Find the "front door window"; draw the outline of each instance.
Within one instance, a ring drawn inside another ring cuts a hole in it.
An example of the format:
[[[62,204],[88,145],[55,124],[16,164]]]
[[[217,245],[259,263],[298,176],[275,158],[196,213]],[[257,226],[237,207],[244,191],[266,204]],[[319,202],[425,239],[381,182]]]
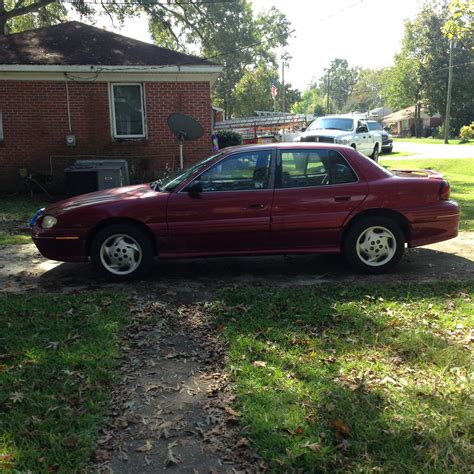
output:
[[[272,152],[271,150],[262,150],[232,155],[216,164],[195,179],[201,182],[203,192],[248,191],[268,189],[269,185],[270,171],[270,167]]]

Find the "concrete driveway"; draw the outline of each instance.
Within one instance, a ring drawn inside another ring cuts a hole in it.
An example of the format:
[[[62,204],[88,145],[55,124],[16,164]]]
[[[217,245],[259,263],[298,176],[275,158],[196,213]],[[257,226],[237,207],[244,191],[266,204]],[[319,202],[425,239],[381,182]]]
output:
[[[389,154],[382,155],[382,158],[404,160],[413,158],[420,159],[453,158],[474,158],[474,146],[468,145],[462,145],[452,144],[448,145],[442,144],[429,144],[406,142],[394,142],[394,152],[407,152],[413,154],[409,156],[396,157]]]

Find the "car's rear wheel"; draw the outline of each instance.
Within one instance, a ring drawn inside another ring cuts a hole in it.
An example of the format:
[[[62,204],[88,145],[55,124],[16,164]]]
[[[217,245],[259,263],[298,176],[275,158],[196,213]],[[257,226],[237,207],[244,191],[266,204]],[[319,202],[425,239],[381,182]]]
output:
[[[354,224],[349,230],[345,238],[343,245],[344,255],[351,265],[361,272],[368,273],[378,274],[386,272],[394,268],[401,258],[403,254],[405,241],[404,235],[398,224],[388,217],[368,217]]]
[[[374,147],[373,152],[371,156],[372,159],[376,162],[378,162],[379,156],[379,148],[377,143]]]
[[[115,280],[126,280],[146,276],[151,270],[154,256],[153,245],[150,238],[139,228],[131,224],[112,224],[99,231],[93,240],[91,247],[91,260],[98,270],[104,275]]]

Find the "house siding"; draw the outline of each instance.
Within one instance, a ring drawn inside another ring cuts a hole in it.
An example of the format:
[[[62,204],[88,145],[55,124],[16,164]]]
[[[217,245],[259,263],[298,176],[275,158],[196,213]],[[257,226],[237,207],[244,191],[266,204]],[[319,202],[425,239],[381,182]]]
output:
[[[205,133],[201,139],[184,144],[185,167],[208,155],[211,151],[211,114],[209,82],[144,82],[147,138],[134,140],[116,140],[112,139],[108,82],[82,82],[68,81],[69,100],[72,132],[69,132],[65,81],[19,81],[5,80],[0,82],[0,110],[3,120],[4,139],[0,144],[0,191],[16,191],[22,188],[20,169],[24,168],[30,173],[41,173],[47,189],[53,192],[63,192],[64,180],[64,169],[76,159],[85,155],[96,157],[124,158],[128,160],[131,178],[135,182],[141,182],[161,176],[166,166],[174,169],[179,166],[179,145],[166,124],[169,114],[177,112],[192,116],[202,124]],[[76,136],[76,145],[73,149],[65,144],[65,136],[70,133]],[[52,178],[48,177],[52,165]]]

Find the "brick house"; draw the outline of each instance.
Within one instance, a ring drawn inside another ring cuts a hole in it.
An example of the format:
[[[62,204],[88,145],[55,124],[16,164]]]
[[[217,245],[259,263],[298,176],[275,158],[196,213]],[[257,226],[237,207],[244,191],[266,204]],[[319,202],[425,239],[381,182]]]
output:
[[[18,190],[21,185],[20,172],[39,173],[53,190],[62,186],[64,178],[63,169],[78,158],[127,158],[132,180],[136,182],[148,180],[160,175],[166,166],[177,168],[179,164],[179,147],[167,124],[169,114],[178,112],[191,116],[200,122],[205,131],[201,139],[184,143],[185,167],[209,154],[212,150],[211,137],[212,115],[210,93],[211,86],[221,72],[221,67],[205,59],[180,53],[138,41],[77,22],[68,22],[59,25],[0,37],[0,191]]]

